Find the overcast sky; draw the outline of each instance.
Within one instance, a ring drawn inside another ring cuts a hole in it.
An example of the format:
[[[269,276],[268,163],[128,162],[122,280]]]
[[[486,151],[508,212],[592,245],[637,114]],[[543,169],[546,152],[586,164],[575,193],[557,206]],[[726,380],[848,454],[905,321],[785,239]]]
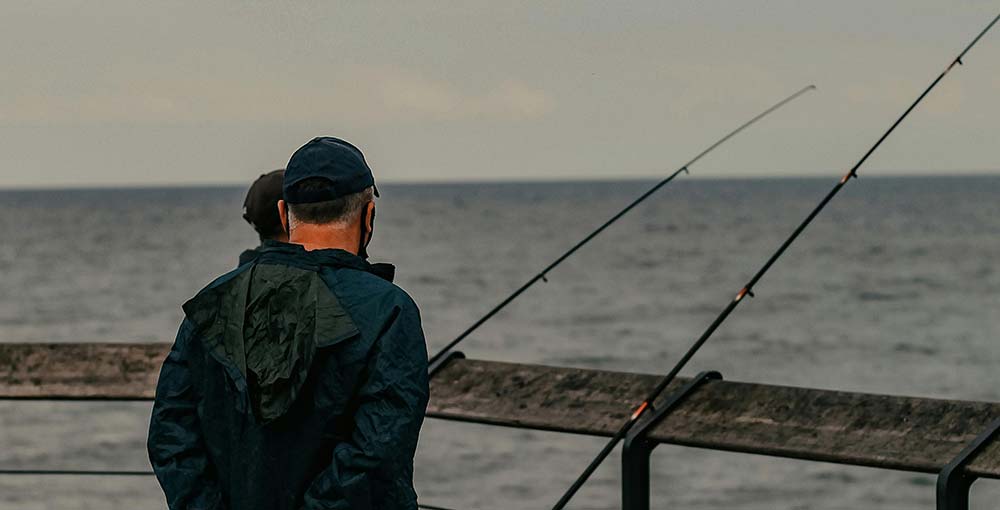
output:
[[[315,135],[346,137],[362,148],[382,181],[653,177],[675,167],[739,123],[802,86],[814,82],[819,88],[699,163],[693,173],[704,176],[837,175],[853,162],[1000,8],[996,0],[737,1],[405,2],[3,1],[0,10],[0,187],[245,183],[263,171],[283,166],[294,149]],[[1000,167],[1000,29],[982,41],[862,171],[867,174],[996,172]]]

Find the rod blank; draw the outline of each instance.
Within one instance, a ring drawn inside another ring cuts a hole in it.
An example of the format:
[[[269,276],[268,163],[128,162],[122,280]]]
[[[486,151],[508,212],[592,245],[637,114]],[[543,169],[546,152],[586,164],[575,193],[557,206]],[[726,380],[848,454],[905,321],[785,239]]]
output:
[[[771,113],[804,94],[817,88],[813,85],[809,85],[770,107],[733,130],[709,146],[675,171],[648,190],[585,237],[543,269],[537,274],[503,300],[430,358],[429,364],[433,365],[467,337],[541,279],[546,282],[546,274],[556,267],[610,226],[682,173],[689,173],[689,167],[733,137]]]

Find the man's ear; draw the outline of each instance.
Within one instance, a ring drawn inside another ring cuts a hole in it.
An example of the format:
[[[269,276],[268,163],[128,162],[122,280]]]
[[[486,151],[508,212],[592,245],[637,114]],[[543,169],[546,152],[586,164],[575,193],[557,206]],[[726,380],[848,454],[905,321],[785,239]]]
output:
[[[281,226],[286,235],[290,235],[290,226],[288,220],[288,214],[287,205],[284,200],[280,199],[277,202],[277,207]]]
[[[365,214],[364,219],[366,230],[371,236],[374,228],[375,212],[375,201],[369,201],[367,205]]]

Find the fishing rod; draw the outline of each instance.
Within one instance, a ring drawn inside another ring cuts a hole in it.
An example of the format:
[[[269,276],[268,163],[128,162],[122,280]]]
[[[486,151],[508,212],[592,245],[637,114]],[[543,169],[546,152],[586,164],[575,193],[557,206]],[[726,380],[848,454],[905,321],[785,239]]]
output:
[[[596,469],[648,410],[653,410],[653,403],[673,380],[681,370],[733,311],[746,296],[754,297],[752,289],[787,249],[851,178],[856,178],[858,169],[881,144],[943,78],[957,65],[963,65],[962,58],[1000,19],[999,14],[947,67],[891,126],[863,156],[837,183],[740,291],[736,295],[668,373],[636,408],[628,419],[553,507],[553,510],[563,509]]]
[[[731,138],[769,114],[809,91],[815,89],[815,85],[809,85],[770,107],[741,125],[712,144],[671,174],[659,182],[582,239],[512,293],[440,350],[428,360],[432,372],[436,362],[440,361],[447,353],[523,293],[539,281],[547,281],[547,274],[606,229],[682,173],[689,173],[689,167]]]

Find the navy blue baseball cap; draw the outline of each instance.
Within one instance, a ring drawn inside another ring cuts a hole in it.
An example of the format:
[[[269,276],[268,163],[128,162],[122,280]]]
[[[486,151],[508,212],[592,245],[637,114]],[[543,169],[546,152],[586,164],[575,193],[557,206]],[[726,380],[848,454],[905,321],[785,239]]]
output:
[[[328,201],[359,192],[369,187],[374,187],[375,196],[379,196],[372,172],[360,150],[350,142],[334,137],[317,137],[300,147],[291,157],[286,167],[283,183],[283,199],[290,204],[298,204]],[[320,189],[297,190],[295,185],[310,178],[321,178],[329,181],[329,187]]]

